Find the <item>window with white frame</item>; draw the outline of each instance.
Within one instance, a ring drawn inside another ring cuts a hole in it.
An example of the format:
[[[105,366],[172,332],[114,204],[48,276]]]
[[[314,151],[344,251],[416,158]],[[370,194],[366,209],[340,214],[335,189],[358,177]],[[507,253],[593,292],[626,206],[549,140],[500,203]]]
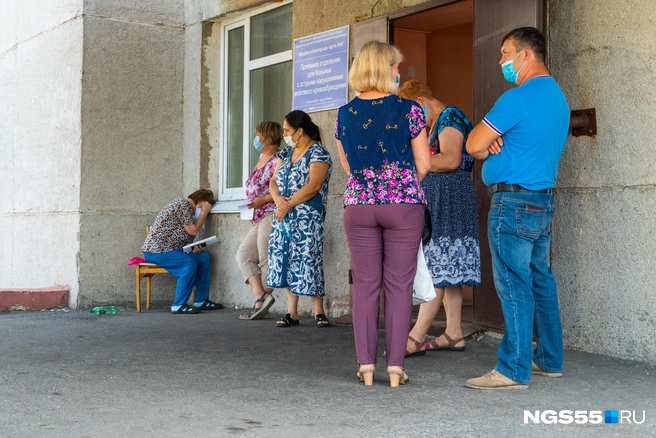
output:
[[[292,108],[292,3],[282,2],[256,11],[224,24],[222,28],[222,127],[222,164],[220,176],[221,200],[245,199],[244,183],[257,162],[260,154],[252,146],[255,126],[260,122],[270,120],[282,123],[283,118]]]

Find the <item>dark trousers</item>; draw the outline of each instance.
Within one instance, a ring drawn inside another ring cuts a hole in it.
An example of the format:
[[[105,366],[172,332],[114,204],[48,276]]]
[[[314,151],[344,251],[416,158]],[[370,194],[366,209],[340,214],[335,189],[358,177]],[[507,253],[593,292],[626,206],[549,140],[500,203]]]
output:
[[[350,249],[353,284],[352,309],[356,352],[359,364],[376,364],[378,341],[378,324],[381,287],[384,286],[385,300],[385,345],[388,366],[403,366],[407,341],[411,326],[413,281],[416,273],[417,256],[424,224],[424,206],[420,204],[392,204],[388,205],[352,205],[346,207],[344,217],[345,230]]]

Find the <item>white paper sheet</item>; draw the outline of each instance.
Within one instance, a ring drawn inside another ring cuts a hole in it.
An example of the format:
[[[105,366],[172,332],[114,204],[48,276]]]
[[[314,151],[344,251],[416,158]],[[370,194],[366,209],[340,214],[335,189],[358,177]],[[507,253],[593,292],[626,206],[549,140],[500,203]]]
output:
[[[199,245],[202,247],[205,247],[219,242],[216,236],[211,236],[211,237],[197,241],[183,247],[183,252],[188,253],[192,251],[194,246]]]
[[[239,204],[238,206],[240,213],[240,219],[243,220],[253,220],[254,210],[253,208],[248,208],[249,203],[244,203],[246,204]]]

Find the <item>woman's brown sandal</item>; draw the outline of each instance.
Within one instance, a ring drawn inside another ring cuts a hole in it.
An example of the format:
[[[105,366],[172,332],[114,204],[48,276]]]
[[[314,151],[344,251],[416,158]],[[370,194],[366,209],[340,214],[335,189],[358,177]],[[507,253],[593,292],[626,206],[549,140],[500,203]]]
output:
[[[410,351],[406,349],[405,352],[405,357],[422,356],[426,355],[426,350],[424,349],[418,349],[425,346],[425,344],[426,343],[415,340],[412,336],[408,336],[409,341],[414,343],[414,344],[417,349],[416,351],[411,353]],[[384,351],[382,355],[386,357],[386,351]]]
[[[446,332],[443,334],[446,339],[448,343],[446,346],[440,346],[437,342],[437,337],[428,342],[424,343],[425,351],[447,351],[464,352],[466,346],[457,347],[456,344],[462,341],[464,341],[464,337],[453,340]]]
[[[426,354],[425,345],[425,344],[426,343],[415,340],[412,336],[407,336],[409,341],[414,343],[414,344],[417,349],[416,351],[411,353],[410,351],[406,349],[405,352],[405,357],[422,356]]]

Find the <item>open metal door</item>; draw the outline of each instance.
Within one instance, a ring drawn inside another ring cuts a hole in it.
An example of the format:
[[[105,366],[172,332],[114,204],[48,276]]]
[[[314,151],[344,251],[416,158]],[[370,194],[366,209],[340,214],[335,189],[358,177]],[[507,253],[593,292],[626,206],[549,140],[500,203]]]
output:
[[[352,29],[352,43],[351,56],[355,56],[362,46],[368,42],[373,40],[383,42],[389,42],[389,20],[387,16],[382,16],[370,19],[353,24]]]
[[[502,93],[512,86],[503,79],[499,63],[501,42],[503,36],[513,29],[525,26],[535,27],[544,33],[546,29],[545,22],[546,13],[544,0],[506,0],[502,1],[474,0],[474,125],[481,121]],[[474,171],[475,188],[479,209],[479,223],[481,250],[481,286],[474,288],[473,318],[475,323],[489,327],[504,328],[504,321],[500,303],[494,286],[487,234],[487,221],[490,203],[490,197],[481,177],[482,162],[476,160]]]

